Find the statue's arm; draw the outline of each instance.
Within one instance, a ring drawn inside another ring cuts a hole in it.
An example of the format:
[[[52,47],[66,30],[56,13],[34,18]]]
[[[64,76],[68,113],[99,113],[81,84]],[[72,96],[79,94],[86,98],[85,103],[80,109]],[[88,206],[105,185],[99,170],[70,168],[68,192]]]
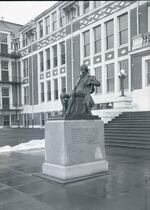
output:
[[[100,82],[101,81],[99,81],[94,77],[96,76],[90,76],[89,82],[88,83],[89,85],[100,86],[101,85]]]

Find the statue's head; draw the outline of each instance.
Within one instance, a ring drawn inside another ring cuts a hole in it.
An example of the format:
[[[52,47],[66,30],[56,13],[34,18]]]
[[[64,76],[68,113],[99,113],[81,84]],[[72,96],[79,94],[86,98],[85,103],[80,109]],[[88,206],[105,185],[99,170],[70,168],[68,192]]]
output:
[[[80,70],[82,74],[87,74],[89,71],[88,66],[86,64],[82,64],[80,67]]]

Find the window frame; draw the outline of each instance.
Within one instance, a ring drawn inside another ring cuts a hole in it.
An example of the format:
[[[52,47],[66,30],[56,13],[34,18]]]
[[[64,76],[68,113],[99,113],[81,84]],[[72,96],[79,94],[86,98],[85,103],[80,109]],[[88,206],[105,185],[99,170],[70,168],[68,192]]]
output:
[[[84,47],[83,45],[84,52],[83,55],[84,53],[84,58],[87,57],[91,56],[90,55],[90,30],[86,30],[88,31],[83,32],[83,43]],[[86,34],[88,34],[88,40],[86,40]]]
[[[112,19],[106,22],[105,23],[105,28],[106,42],[106,50],[113,49],[114,47],[114,19]],[[109,29],[108,24],[112,25],[112,29],[113,29],[111,33],[109,35],[108,31],[108,27]],[[112,45],[109,44],[112,43]],[[113,39],[113,43],[112,41]]]
[[[101,51],[101,25],[97,25],[99,26],[95,26],[93,29],[94,35],[94,54],[100,53]],[[96,31],[99,27],[100,29],[100,38],[98,39],[96,39],[97,35],[99,37],[96,33]],[[100,43],[100,47],[99,45],[100,50],[98,52],[98,48],[97,43]],[[96,51],[96,49],[97,49],[97,50]]]
[[[115,84],[115,76],[114,67],[114,63],[109,63],[111,64],[106,65],[106,73],[107,87],[107,93],[109,93],[114,92]],[[113,72],[113,76],[110,76],[108,77],[109,72],[107,71],[112,69],[108,69],[109,65],[110,66],[113,66],[113,70],[112,68]],[[108,87],[111,87],[110,82],[113,81],[113,89],[112,90]]]
[[[46,16],[48,17],[45,17],[45,33],[46,35],[50,34],[50,16]]]

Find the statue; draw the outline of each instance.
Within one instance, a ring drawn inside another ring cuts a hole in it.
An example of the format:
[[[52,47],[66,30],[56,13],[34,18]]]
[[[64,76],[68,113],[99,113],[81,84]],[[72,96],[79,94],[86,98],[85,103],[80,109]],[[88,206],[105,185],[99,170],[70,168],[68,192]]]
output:
[[[100,82],[93,76],[89,75],[89,70],[87,66],[87,65],[84,64],[80,66],[81,74],[77,81],[77,83],[73,90],[70,94],[64,93],[60,95],[61,101],[63,107],[62,111],[62,115],[66,117],[70,117],[83,116],[90,116],[92,115],[91,110],[94,104],[94,102],[90,94],[91,94],[95,91],[94,86],[100,86]]]

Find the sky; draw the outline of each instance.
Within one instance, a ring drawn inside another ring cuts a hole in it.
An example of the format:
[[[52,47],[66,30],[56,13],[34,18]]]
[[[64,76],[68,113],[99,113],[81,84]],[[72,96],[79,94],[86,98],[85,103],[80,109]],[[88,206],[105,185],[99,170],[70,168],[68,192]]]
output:
[[[58,1],[0,1],[0,20],[2,20],[15,23],[21,24],[23,25],[30,21],[32,19],[33,19],[45,10],[49,8],[57,2]]]

